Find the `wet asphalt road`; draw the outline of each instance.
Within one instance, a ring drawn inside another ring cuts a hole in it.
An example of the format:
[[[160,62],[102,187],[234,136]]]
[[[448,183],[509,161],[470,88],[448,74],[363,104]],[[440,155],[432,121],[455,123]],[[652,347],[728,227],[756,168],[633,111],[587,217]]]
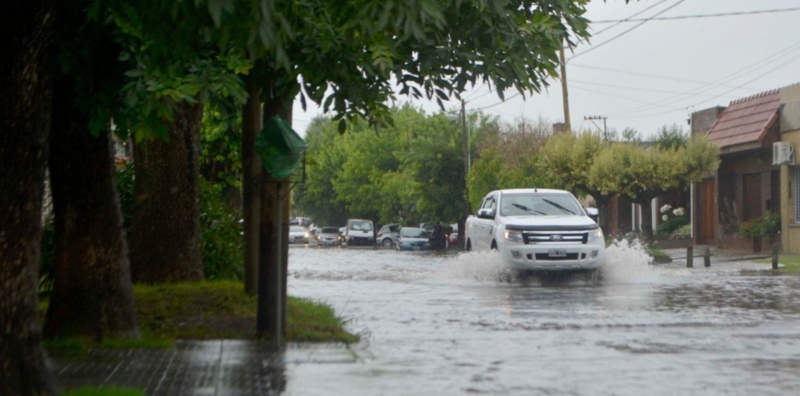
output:
[[[716,263],[710,268],[684,268],[683,263],[651,266],[639,249],[612,247],[606,267],[600,277],[574,276],[518,277],[504,270],[495,254],[439,254],[372,249],[317,249],[312,247],[291,249],[289,290],[291,294],[326,301],[347,321],[349,330],[360,333],[365,340],[352,348],[358,358],[354,364],[296,365],[287,369],[286,394],[311,395],[411,395],[434,394],[572,395],[774,395],[800,394],[800,276],[773,276],[768,265],[745,262]]]
[[[238,341],[183,342],[170,351],[98,351],[88,360],[52,359],[60,382],[70,388],[85,384],[139,387],[149,395],[473,395],[800,395],[800,276],[773,275],[768,264],[745,262],[714,263],[711,268],[685,268],[683,262],[651,266],[638,248],[610,248],[606,266],[599,276],[517,276],[505,270],[494,253],[399,252],[381,248],[317,248],[313,246],[294,246],[290,249],[289,294],[327,302],[346,320],[348,329],[363,336],[357,346],[293,344],[282,354],[273,354],[255,343]]]

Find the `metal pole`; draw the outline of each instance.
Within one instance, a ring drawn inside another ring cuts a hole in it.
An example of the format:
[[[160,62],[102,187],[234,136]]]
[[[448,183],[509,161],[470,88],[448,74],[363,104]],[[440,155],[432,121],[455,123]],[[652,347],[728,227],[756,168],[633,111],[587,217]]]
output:
[[[464,209],[464,220],[470,215],[469,193],[468,188],[469,175],[470,167],[469,136],[466,124],[466,118],[465,103],[462,98],[461,103],[462,133],[464,162]],[[464,235],[463,225],[459,224],[460,229],[459,230],[460,247],[462,250],[466,250],[466,238],[461,236]]]

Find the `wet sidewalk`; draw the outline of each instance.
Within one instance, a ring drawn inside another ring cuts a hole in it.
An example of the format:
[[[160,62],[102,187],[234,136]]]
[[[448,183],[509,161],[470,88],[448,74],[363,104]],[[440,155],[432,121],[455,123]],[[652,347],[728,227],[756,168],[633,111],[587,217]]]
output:
[[[273,352],[264,343],[235,340],[215,340],[211,341],[177,341],[174,348],[162,350],[94,350],[84,357],[50,355],[51,368],[62,391],[76,389],[86,386],[103,387],[133,388],[142,390],[147,396],[171,396],[182,395],[205,396],[256,395],[278,395],[286,388],[286,367],[290,365],[352,363],[357,360],[356,354],[344,344],[292,344],[282,352]]]
[[[751,262],[771,257],[769,252],[754,253],[751,251],[746,251],[727,249],[718,249],[717,247],[708,245],[695,245],[693,248],[693,267],[703,267],[705,264],[705,251],[709,250],[709,261],[711,265],[723,263],[746,261]],[[672,260],[671,264],[681,264],[685,265],[687,262],[687,248],[676,248],[672,249],[661,249],[669,255]]]

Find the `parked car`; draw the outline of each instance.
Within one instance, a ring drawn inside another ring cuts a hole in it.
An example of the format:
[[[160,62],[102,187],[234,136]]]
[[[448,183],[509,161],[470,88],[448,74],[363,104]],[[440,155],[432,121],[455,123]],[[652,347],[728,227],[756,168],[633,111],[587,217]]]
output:
[[[359,219],[349,219],[343,235],[344,241],[344,245],[347,246],[363,245],[372,246],[375,244],[375,237],[373,224],[371,220]]]
[[[400,225],[395,223],[383,225],[378,232],[376,239],[377,243],[380,243],[384,248],[389,248],[397,244],[397,240],[399,235]]]
[[[305,227],[297,225],[291,225],[289,231],[289,243],[301,243],[308,244],[310,239],[310,232]]]
[[[427,250],[431,249],[429,238],[429,234],[423,228],[415,227],[401,227],[396,247],[397,250],[410,250],[414,251]]]
[[[322,227],[318,229],[316,239],[318,246],[342,246],[342,237],[337,227]]]

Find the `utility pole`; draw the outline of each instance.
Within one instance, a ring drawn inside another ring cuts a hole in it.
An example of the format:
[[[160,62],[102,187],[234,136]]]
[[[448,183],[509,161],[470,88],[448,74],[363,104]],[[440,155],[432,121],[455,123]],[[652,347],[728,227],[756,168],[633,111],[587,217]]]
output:
[[[566,65],[564,48],[562,39],[562,44],[560,48],[560,67],[561,73],[562,95],[563,104],[564,120],[566,129],[568,133],[571,133],[571,124],[569,110],[568,88],[567,83]]]
[[[603,120],[604,125],[603,128],[602,133],[603,131],[604,140],[608,141],[607,126],[606,122],[607,118],[608,117],[602,116],[586,116],[585,115],[584,120],[592,120],[594,124],[594,120]],[[599,130],[599,128],[600,127],[595,124],[598,128]]]
[[[468,190],[468,185],[470,166],[469,135],[466,123],[466,118],[465,103],[462,98],[461,103],[462,138],[463,144],[464,168],[465,173],[464,178],[465,187],[464,185],[464,218],[459,221],[459,228],[458,233],[459,245],[462,250],[466,250],[466,246],[465,229],[466,219],[471,213]]]

